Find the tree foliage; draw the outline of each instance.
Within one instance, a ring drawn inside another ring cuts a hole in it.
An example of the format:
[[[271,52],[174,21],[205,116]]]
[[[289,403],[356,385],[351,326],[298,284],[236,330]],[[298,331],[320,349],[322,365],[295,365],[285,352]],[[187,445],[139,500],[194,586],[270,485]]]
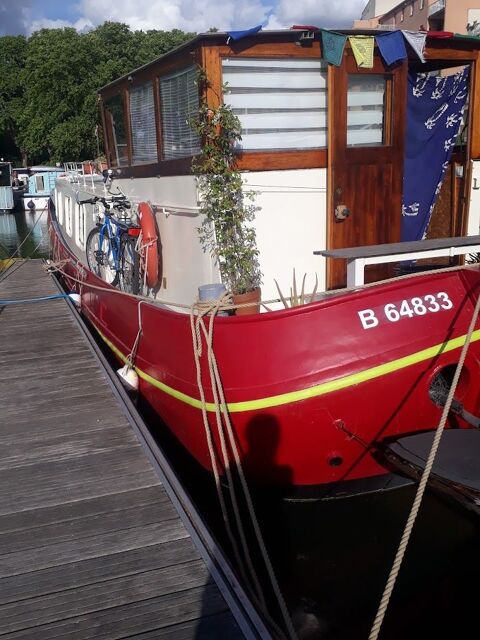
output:
[[[100,87],[158,57],[189,39],[193,36],[178,30],[168,31],[132,31],[123,23],[106,22],[93,30],[80,34],[73,28],[55,29],[43,29],[32,34],[28,39],[22,36],[0,36],[0,156],[30,163],[76,161],[93,157],[97,154],[96,127],[100,124],[96,92]]]

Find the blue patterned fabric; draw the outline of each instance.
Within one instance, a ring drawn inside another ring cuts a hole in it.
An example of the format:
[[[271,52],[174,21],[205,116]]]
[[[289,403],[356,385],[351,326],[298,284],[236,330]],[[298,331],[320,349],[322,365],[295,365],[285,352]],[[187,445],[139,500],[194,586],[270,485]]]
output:
[[[402,216],[402,241],[422,240],[425,236],[436,199],[440,190],[443,178],[450,159],[461,124],[468,92],[469,69],[465,68],[457,74],[445,77],[410,73],[408,83],[406,148],[405,153]]]

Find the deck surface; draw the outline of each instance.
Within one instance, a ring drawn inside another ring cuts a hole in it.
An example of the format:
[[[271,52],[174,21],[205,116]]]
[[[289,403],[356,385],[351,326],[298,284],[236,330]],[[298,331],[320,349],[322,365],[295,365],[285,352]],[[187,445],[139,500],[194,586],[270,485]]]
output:
[[[0,360],[2,364],[0,396],[0,640],[93,639],[97,640],[170,638],[176,640],[244,637],[149,461],[108,382],[105,372],[95,359],[65,300],[0,307]],[[0,299],[34,297],[59,293],[40,261],[25,261],[0,280]]]

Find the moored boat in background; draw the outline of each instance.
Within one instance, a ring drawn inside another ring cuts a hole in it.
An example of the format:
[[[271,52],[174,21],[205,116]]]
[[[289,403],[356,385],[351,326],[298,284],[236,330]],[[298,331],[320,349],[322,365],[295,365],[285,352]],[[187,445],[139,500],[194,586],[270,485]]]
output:
[[[0,213],[5,212],[10,212],[14,206],[14,201],[12,183],[12,174],[11,163],[2,161],[0,164]]]

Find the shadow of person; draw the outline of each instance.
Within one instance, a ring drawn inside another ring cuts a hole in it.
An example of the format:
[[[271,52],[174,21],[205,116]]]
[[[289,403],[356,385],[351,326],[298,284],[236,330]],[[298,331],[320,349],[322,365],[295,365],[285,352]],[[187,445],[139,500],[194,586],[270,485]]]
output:
[[[250,480],[250,484],[261,492],[265,491],[269,493],[273,492],[279,494],[292,485],[293,475],[290,466],[278,464],[277,459],[277,452],[280,439],[280,426],[276,417],[269,414],[258,414],[248,422],[246,429],[247,448],[243,456],[242,462],[246,475]]]

